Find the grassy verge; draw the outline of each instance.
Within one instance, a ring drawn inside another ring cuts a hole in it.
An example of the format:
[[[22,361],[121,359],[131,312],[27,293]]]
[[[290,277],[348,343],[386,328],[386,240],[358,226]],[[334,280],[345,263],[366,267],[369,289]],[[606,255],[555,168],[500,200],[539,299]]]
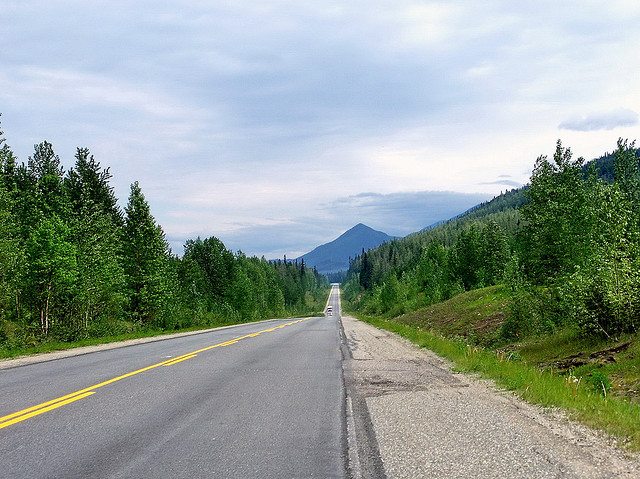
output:
[[[406,323],[407,316],[391,319],[364,316],[356,313],[357,317],[377,327],[394,332],[425,348],[429,349],[453,362],[457,370],[476,374],[496,382],[499,386],[514,392],[526,401],[546,407],[556,407],[567,411],[569,416],[589,426],[600,429],[618,438],[621,444],[635,451],[640,451],[640,403],[600,390],[591,383],[575,375],[573,370],[563,372],[549,367],[541,367],[525,357],[532,351],[543,351],[546,347],[548,354],[539,353],[538,361],[541,357],[547,358],[552,352],[553,340],[573,345],[573,349],[585,348],[585,344],[574,343],[570,334],[565,332],[564,336],[537,339],[540,347],[536,348],[532,342],[508,349],[493,350],[470,344],[466,337],[448,338],[429,326],[424,327],[416,320]],[[444,307],[447,311],[451,304]],[[484,307],[481,300],[479,306]]]
[[[30,346],[19,346],[10,348],[4,347],[0,347],[0,359],[6,359],[29,355],[59,351],[72,349],[85,346],[91,346],[136,339],[160,336],[178,333],[196,331],[237,324],[242,324],[246,322],[229,322],[225,324],[185,328],[168,331],[160,329],[145,329],[127,333],[90,338],[73,341],[46,340],[40,343]]]
[[[103,336],[72,341],[46,340],[34,345],[9,347],[0,345],[0,360],[13,358],[17,357],[72,349],[80,347],[98,345],[124,341],[134,339],[146,338],[179,333],[197,331],[240,324],[246,324],[265,320],[264,318],[251,321],[227,321],[216,324],[194,326],[172,330],[157,329],[149,328],[120,334]],[[309,317],[320,316],[324,313],[317,312],[291,316],[289,317]]]
[[[402,315],[397,318],[401,323],[435,330],[447,337],[461,337],[475,344],[487,345],[494,344],[498,339],[499,329],[505,318],[505,312],[508,308],[509,294],[504,286],[498,285],[462,293],[446,301],[439,303]]]

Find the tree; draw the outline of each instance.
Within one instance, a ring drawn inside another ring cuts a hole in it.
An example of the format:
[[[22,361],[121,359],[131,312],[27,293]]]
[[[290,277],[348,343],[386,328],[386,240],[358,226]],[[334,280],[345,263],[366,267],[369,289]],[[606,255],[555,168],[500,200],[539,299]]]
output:
[[[495,220],[491,219],[487,223],[484,230],[484,238],[483,267],[485,274],[485,280],[487,284],[496,284],[502,281],[504,276],[505,268],[509,258],[509,249],[505,233]]]
[[[632,205],[636,214],[640,213],[640,173],[637,152],[635,146],[635,142],[629,142],[620,138],[617,144],[617,149],[614,154],[614,180],[631,205]]]
[[[483,228],[481,224],[473,222],[469,227],[461,231],[453,247],[454,256],[454,275],[459,278],[465,290],[469,290],[480,287],[485,286],[484,253]]]
[[[41,216],[50,217],[55,214],[63,219],[67,217],[68,206],[63,189],[63,167],[62,169],[60,158],[55,154],[51,143],[45,141],[34,146],[34,154],[28,159],[27,172],[35,184],[36,206]]]
[[[88,203],[79,210],[73,222],[72,234],[77,253],[78,279],[75,300],[76,309],[80,320],[79,329],[87,331],[92,321],[108,317],[115,318],[120,317],[126,295],[124,273],[121,262],[121,252],[122,248],[121,239],[121,230],[114,225],[112,217],[99,210],[92,209],[92,203]]]
[[[234,270],[234,259],[233,255],[217,237],[211,237],[204,240],[198,238],[195,240],[187,240],[183,257],[183,261],[193,261],[201,271],[202,281],[198,281],[198,288],[201,294],[204,294],[210,303],[215,302],[222,303],[227,297],[230,286],[233,280]]]
[[[67,172],[64,182],[65,189],[74,211],[78,211],[90,204],[91,210],[98,211],[110,217],[114,227],[123,227],[123,219],[121,211],[118,206],[114,191],[109,182],[112,176],[108,168],[102,169],[99,162],[90,153],[87,148],[78,148],[75,156],[76,160],[75,166]]]
[[[391,274],[384,283],[383,283],[379,294],[380,306],[382,312],[388,312],[399,306],[401,294],[401,286],[395,274]]]
[[[123,218],[112,188],[109,183],[111,176],[108,169],[103,170],[86,148],[77,148],[75,167],[67,172],[64,181],[65,192],[71,205],[70,222],[72,227],[74,243],[77,247],[78,277],[78,286],[75,300],[76,316],[81,318],[79,329],[86,331],[91,321],[107,316],[116,317],[120,315],[125,295],[121,253],[122,249],[122,234]]]
[[[130,196],[125,211],[125,223],[123,231],[123,264],[130,298],[129,311],[133,319],[145,324],[150,323],[159,318],[165,298],[166,288],[163,275],[165,270],[169,254],[169,248],[162,230],[151,214],[149,206],[138,183],[134,182],[131,186]]]
[[[53,215],[49,218],[45,218],[34,227],[26,246],[27,272],[27,291],[32,304],[36,309],[42,334],[47,335],[55,321],[51,318],[62,317],[65,301],[76,280],[77,274],[76,250],[73,244],[69,241],[70,233],[69,229],[57,215]]]
[[[538,283],[552,282],[557,276],[572,273],[575,269],[588,254],[593,219],[591,215],[592,211],[587,201],[587,190],[582,167],[584,159],[572,160],[572,152],[558,141],[552,163],[545,155],[538,158],[532,174],[530,187],[526,192],[529,202],[522,207],[522,213],[525,220],[522,237],[524,243],[523,258],[526,271],[533,280]]]
[[[15,299],[17,316],[18,300],[19,277],[23,256],[23,252],[19,240],[18,228],[13,214],[14,206],[12,175],[15,168],[15,158],[6,142],[0,129],[0,170],[2,177],[0,181],[0,319],[8,313]]]
[[[364,250],[361,257],[360,268],[359,281],[361,286],[366,290],[370,289],[373,285],[373,265],[370,259],[368,254]]]
[[[0,181],[0,318],[7,315],[13,303],[16,307],[16,317],[18,314],[19,302],[19,280],[22,269],[23,257],[23,251],[19,239],[18,230],[12,212],[12,200],[3,183]],[[2,158],[0,158],[0,167],[2,164]]]

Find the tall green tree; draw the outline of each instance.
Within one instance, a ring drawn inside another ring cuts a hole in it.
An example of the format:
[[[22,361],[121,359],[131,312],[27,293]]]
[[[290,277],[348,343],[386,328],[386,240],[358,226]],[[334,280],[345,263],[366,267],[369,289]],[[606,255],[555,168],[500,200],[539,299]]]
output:
[[[584,179],[583,159],[572,160],[572,152],[558,141],[552,162],[545,156],[541,156],[536,161],[532,175],[530,188],[526,192],[529,202],[522,207],[522,212],[525,222],[522,235],[524,246],[524,263],[529,275],[538,283],[552,282],[557,276],[572,273],[580,263],[581,259],[587,257],[590,244],[590,233],[592,226],[592,210],[587,201],[588,193]]]
[[[487,223],[484,229],[483,267],[485,275],[485,280],[488,285],[496,284],[503,281],[506,266],[510,256],[509,248],[506,235],[498,223],[491,218]]]
[[[150,208],[137,181],[131,187],[128,203],[125,209],[125,224],[123,230],[123,263],[130,300],[128,310],[134,320],[147,324],[160,319],[167,290],[164,276],[169,255],[169,248],[162,229],[156,222],[151,213]]]
[[[124,289],[125,284],[122,266],[122,236],[123,218],[110,183],[111,175],[108,169],[103,169],[86,148],[78,148],[75,156],[76,160],[75,166],[67,172],[64,181],[64,187],[71,206],[70,220],[74,242],[77,247],[78,277],[77,293],[75,299],[76,315],[79,320],[79,329],[86,331],[92,321],[107,317],[119,317],[126,295]]]
[[[363,250],[360,262],[359,281],[360,285],[365,289],[370,289],[373,285],[373,264],[371,260],[369,255]]]
[[[211,237],[204,240],[198,238],[195,240],[187,240],[183,257],[184,261],[188,262],[193,261],[201,271],[201,280],[194,276],[198,288],[201,289],[200,293],[204,295],[214,302],[223,303],[227,298],[230,286],[233,280],[234,270],[234,256],[217,237]]]
[[[122,227],[124,222],[121,211],[117,204],[117,199],[110,183],[112,176],[108,168],[102,168],[100,164],[90,153],[87,148],[78,148],[75,157],[76,161],[74,167],[67,172],[64,181],[65,189],[74,210],[78,211],[90,205],[91,209],[99,212],[110,217],[114,227]]]
[[[32,233],[26,245],[26,284],[27,296],[36,315],[42,335],[48,335],[53,325],[62,321],[77,277],[76,249],[70,240],[70,230],[56,214],[44,219],[34,226]]]
[[[126,300],[126,286],[121,254],[122,250],[122,231],[114,225],[112,217],[99,210],[93,209],[90,204],[84,206],[79,210],[72,223],[72,236],[76,247],[78,272],[75,300],[75,313],[79,321],[78,329],[86,332],[92,323],[101,319],[111,318],[115,319],[120,317]]]
[[[24,254],[19,235],[19,231],[14,216],[14,198],[8,188],[4,176],[0,182],[0,318],[9,316],[10,312],[15,311],[15,317],[19,316],[19,300],[20,278]],[[0,131],[0,171],[6,171],[7,165],[13,163],[14,159],[13,154],[5,142],[2,131]]]
[[[51,143],[45,141],[35,146],[33,155],[29,157],[27,165],[27,172],[35,184],[35,195],[36,205],[41,217],[50,217],[55,214],[62,219],[66,219],[69,209],[69,205],[63,187],[63,170],[59,156],[55,154]]]

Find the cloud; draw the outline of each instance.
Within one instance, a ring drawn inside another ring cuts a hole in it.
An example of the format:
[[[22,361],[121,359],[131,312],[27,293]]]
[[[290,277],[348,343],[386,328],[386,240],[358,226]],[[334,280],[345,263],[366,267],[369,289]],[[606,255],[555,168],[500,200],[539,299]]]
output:
[[[611,130],[620,127],[629,127],[639,124],[639,115],[634,111],[623,108],[613,110],[604,112],[594,113],[585,116],[568,119],[559,124],[560,129],[586,132],[600,130]]]
[[[542,0],[538,2],[453,2],[410,0],[354,0],[347,2],[283,0],[248,0],[240,2],[77,1],[7,0],[8,19],[0,30],[0,99],[6,136],[19,158],[26,159],[33,144],[48,138],[69,167],[77,146],[87,146],[102,164],[112,168],[114,187],[124,203],[130,182],[139,180],[156,216],[177,251],[186,237],[217,235],[235,249],[258,254],[303,253],[361,221],[400,236],[457,213],[478,201],[436,191],[482,191],[485,198],[525,180],[536,157],[554,148],[558,121],[581,111],[605,111],[612,105],[626,105],[637,111],[640,103],[639,2],[612,0],[608,3]],[[579,156],[595,157],[614,147],[617,137],[605,127],[620,124],[618,115],[602,123],[572,119],[589,136],[566,131],[563,139]]]
[[[493,181],[485,182],[478,183],[481,185],[502,185],[509,186],[514,188],[518,188],[522,186],[524,186],[520,182],[512,180],[505,179],[501,179]]]

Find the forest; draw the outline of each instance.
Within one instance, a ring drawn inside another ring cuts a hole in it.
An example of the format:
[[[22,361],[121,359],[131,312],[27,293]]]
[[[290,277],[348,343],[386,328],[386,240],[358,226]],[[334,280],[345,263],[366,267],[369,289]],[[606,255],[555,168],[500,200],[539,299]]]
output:
[[[139,184],[133,182],[125,209],[119,206],[112,187],[109,168],[103,168],[86,147],[77,149],[74,166],[65,171],[51,144],[45,141],[36,145],[27,162],[19,162],[0,131],[0,351],[5,353],[51,341],[72,341],[116,335],[145,330],[168,331],[308,313],[322,309],[328,289],[327,280],[312,269],[290,261],[269,261],[231,251],[216,237],[191,239],[185,242],[183,257],[171,253],[162,228],[156,221]]]
[[[620,139],[614,152],[587,163],[583,158],[574,158],[571,150],[558,141],[552,158],[541,156],[536,160],[529,184],[525,187],[507,192],[441,225],[385,244],[375,250],[365,251],[351,263],[344,286],[345,296],[355,309],[365,313],[392,317],[449,299],[459,293],[498,284],[506,285],[511,299],[509,312],[499,332],[504,340],[511,340],[570,327],[586,337],[615,338],[622,334],[636,332],[640,327],[640,171],[635,143]]]

